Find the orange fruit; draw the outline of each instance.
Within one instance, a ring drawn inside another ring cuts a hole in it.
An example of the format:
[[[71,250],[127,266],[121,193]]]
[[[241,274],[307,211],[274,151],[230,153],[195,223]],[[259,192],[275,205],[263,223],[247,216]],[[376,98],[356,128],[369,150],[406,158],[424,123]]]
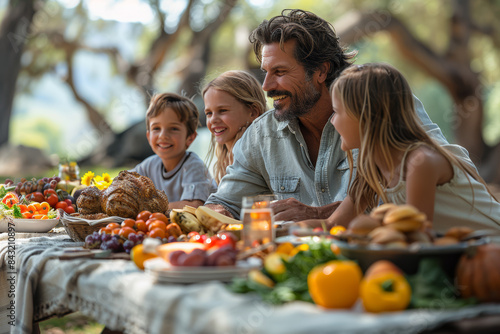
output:
[[[128,238],[128,235],[131,233],[135,233],[135,230],[133,228],[125,226],[120,229],[118,234],[123,237],[126,238]]]
[[[131,249],[130,256],[131,254],[131,259],[136,265],[139,269],[144,270],[144,262],[149,259],[153,258],[158,257],[156,254],[152,253],[145,253],[143,248],[143,244],[139,244],[135,246]]]
[[[166,231],[160,228],[155,228],[148,232],[148,236],[154,238],[155,238],[159,237],[163,239],[166,235]]]
[[[100,229],[99,230],[99,234],[110,234],[112,233],[112,229],[105,227]]]
[[[148,227],[149,232],[155,228],[160,228],[165,231],[166,231],[166,225],[163,221],[159,220],[155,220],[155,221],[149,224]]]
[[[131,219],[125,219],[121,224],[122,229],[124,227],[129,227],[133,228],[135,224],[135,220]]]
[[[167,224],[169,223],[169,219],[167,218],[165,214],[158,212],[157,213],[153,213],[149,218],[150,219],[154,219],[163,221],[166,225]]]
[[[136,220],[140,220],[147,221],[149,218],[150,220],[151,212],[146,210],[141,212],[137,215]]]
[[[337,235],[341,234],[346,231],[346,228],[344,226],[340,225],[336,225],[331,228],[329,232],[332,235]]]
[[[148,230],[148,228],[146,224],[147,223],[142,220],[139,220],[135,221],[135,227],[137,231],[147,232]]]
[[[121,226],[117,223],[110,223],[106,225],[106,228],[110,228],[112,230],[116,228],[120,228]]]
[[[111,230],[111,234],[114,235],[119,235],[119,234],[121,230],[121,228],[119,227],[115,228],[114,228]]]

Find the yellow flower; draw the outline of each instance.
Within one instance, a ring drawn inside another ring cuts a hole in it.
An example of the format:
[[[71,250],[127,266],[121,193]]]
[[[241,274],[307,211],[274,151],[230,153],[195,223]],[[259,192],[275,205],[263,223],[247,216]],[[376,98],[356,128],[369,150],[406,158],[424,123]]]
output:
[[[112,180],[109,174],[107,173],[103,173],[102,176],[103,180],[109,183],[113,182],[112,181]]]
[[[103,181],[103,177],[99,175],[98,175],[94,177],[94,182],[98,183]]]
[[[93,172],[89,171],[82,177],[82,181],[81,181],[83,185],[90,186],[95,174]]]
[[[99,181],[95,182],[95,186],[100,190],[103,190],[107,188],[108,187],[108,183],[104,181],[100,180],[102,181]]]

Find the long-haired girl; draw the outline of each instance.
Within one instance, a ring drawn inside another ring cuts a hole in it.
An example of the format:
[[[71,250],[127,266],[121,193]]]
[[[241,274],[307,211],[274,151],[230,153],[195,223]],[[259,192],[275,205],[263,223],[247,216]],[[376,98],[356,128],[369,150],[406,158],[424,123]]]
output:
[[[346,225],[358,214],[375,207],[380,203],[410,204],[426,214],[436,231],[442,232],[453,226],[467,226],[474,229],[487,228],[500,229],[500,205],[489,191],[485,183],[475,169],[429,137],[423,128],[414,108],[413,96],[409,84],[400,72],[390,65],[378,63],[354,65],[346,69],[333,83],[331,90],[334,113],[331,121],[341,136],[342,148],[347,154],[351,169],[351,180],[347,198],[332,215],[329,219],[329,224],[339,224]],[[353,158],[353,149],[359,149],[357,157]],[[354,165],[356,169],[355,177],[353,171]]]
[[[237,140],[240,139],[246,129],[257,117],[263,114],[266,109],[266,99],[260,84],[255,77],[245,71],[236,70],[225,72],[204,86],[202,93],[205,105],[205,111],[207,122],[207,126],[212,134],[212,138],[208,155],[208,165],[210,165],[214,157],[217,159],[214,165],[214,178],[218,184],[222,178],[226,173],[226,167],[233,163],[233,158],[232,149]]]

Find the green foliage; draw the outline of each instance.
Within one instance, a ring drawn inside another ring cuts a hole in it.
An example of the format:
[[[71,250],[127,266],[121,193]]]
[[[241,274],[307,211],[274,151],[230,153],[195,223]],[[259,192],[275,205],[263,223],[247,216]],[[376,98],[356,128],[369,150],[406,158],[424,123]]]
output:
[[[342,259],[331,251],[331,243],[326,241],[317,242],[309,243],[309,250],[305,251],[301,251],[287,261],[284,261],[286,269],[286,273],[276,276],[269,275],[263,268],[262,272],[275,281],[275,285],[273,289],[268,288],[249,279],[235,279],[230,287],[233,292],[242,293],[254,292],[260,295],[263,300],[272,304],[282,304],[288,302],[297,300],[309,302],[313,302],[308,292],[307,277],[310,271],[316,266],[332,260]]]
[[[429,308],[450,309],[459,308],[477,303],[476,299],[460,299],[458,291],[450,279],[443,270],[440,259],[432,258],[425,258],[420,261],[418,272],[414,275],[409,277],[408,280],[412,288],[412,292],[411,307],[416,308]]]

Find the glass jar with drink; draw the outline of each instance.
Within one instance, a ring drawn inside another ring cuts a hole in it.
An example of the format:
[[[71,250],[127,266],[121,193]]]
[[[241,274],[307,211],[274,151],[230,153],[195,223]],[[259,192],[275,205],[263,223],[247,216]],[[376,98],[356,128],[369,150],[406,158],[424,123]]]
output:
[[[270,206],[271,202],[276,199],[276,195],[258,195],[256,196],[251,196],[243,197],[241,217],[243,224],[242,237],[245,249],[257,247],[268,244],[271,246],[274,239],[274,223],[273,212]]]

